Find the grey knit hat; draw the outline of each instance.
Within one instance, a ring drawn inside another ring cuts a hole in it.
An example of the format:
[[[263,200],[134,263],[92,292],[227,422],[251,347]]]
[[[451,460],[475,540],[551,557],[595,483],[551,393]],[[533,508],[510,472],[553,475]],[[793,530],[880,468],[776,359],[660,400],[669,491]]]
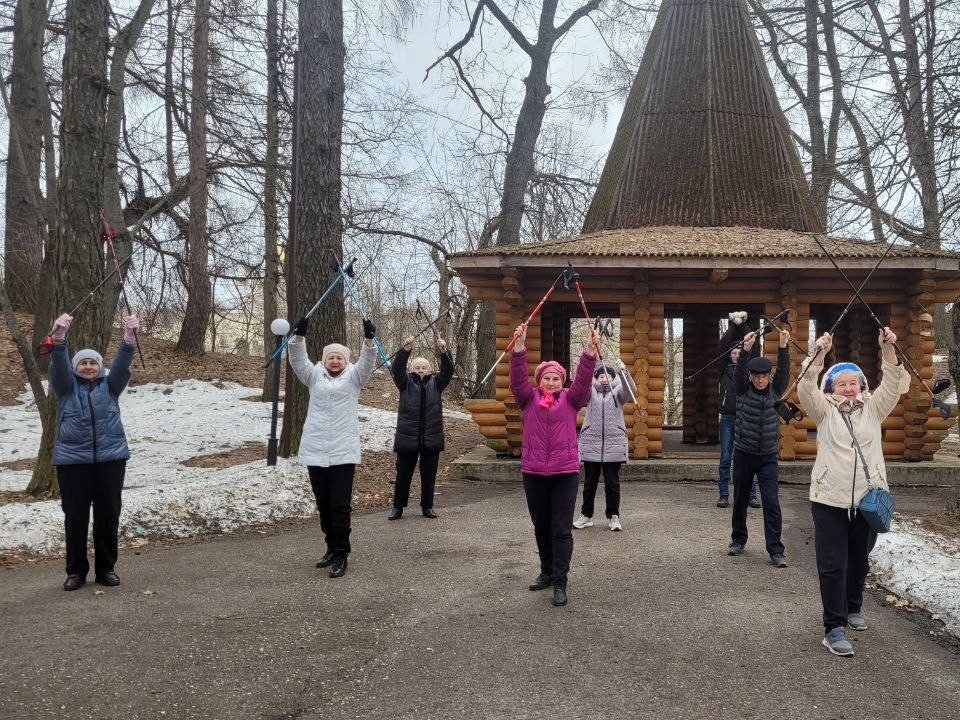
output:
[[[76,372],[79,364],[82,360],[89,359],[95,360],[102,370],[103,368],[103,358],[97,351],[88,348],[78,351],[72,358],[72,366]]]

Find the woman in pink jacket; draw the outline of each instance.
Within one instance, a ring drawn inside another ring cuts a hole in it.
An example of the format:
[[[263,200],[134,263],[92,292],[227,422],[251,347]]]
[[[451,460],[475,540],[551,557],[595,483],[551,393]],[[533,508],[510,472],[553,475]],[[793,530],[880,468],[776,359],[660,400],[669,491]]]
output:
[[[567,371],[556,361],[542,362],[535,370],[536,387],[530,384],[525,345],[526,326],[522,325],[516,329],[517,340],[510,359],[510,387],[523,418],[521,469],[529,511],[534,527],[540,562],[541,572],[529,589],[534,591],[553,586],[553,605],[561,606],[567,603],[567,577],[573,550],[572,522],[579,482],[579,459],[576,421],[578,412],[589,400],[599,341],[595,331],[591,331],[590,340],[582,352],[574,381],[569,388],[563,389]]]

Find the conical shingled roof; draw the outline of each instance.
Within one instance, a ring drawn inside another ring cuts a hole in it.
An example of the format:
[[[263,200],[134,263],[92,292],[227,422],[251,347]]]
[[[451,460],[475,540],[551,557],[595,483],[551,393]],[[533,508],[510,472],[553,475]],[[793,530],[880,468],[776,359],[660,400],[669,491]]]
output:
[[[806,179],[752,27],[745,0],[664,0],[631,90],[582,232],[586,234],[608,229],[654,226],[744,226],[821,232],[823,228],[813,210]]]

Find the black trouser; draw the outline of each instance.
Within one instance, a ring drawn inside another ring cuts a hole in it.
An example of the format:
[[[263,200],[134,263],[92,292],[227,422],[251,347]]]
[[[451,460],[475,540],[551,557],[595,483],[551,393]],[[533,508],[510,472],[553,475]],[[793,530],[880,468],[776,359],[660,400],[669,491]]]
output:
[[[877,541],[877,533],[872,531],[859,512],[851,519],[848,509],[833,507],[814,502],[811,505],[815,534],[815,545],[825,632],[846,626],[848,613],[861,612],[865,580],[869,569],[868,555]]]
[[[540,561],[541,572],[551,576],[554,584],[565,587],[573,549],[572,524],[580,473],[541,475],[523,473],[524,486],[529,512],[533,522]]]
[[[356,464],[343,464],[326,467],[308,466],[311,484],[321,519],[321,528],[324,533],[328,551],[337,556],[345,557],[351,550],[349,539],[351,528],[351,503],[353,482]]]
[[[407,506],[413,474],[419,460],[421,483],[421,507],[425,509],[433,507],[435,484],[440,452],[423,450],[418,452],[397,452],[396,463],[396,477],[393,506],[403,508]]]
[[[603,475],[606,506],[606,517],[610,518],[614,515],[619,515],[620,493],[620,482],[619,477],[621,462],[596,462],[584,461],[584,479],[583,500],[581,512],[584,516],[592,518],[594,511],[594,501],[601,471]]]
[[[772,555],[784,553],[784,546],[781,541],[782,517],[778,494],[779,476],[777,454],[755,455],[734,449],[732,474],[734,482],[734,497],[732,519],[732,542],[745,545],[748,537],[747,526],[747,511],[751,487],[755,475],[761,497],[766,547],[768,553]]]
[[[118,553],[118,534],[122,487],[124,482],[126,460],[118,460],[100,463],[61,465],[56,467],[61,496],[61,504],[65,518],[66,568],[67,575],[78,575],[85,578],[89,570],[87,551],[88,530],[91,504],[93,508],[93,534],[96,577],[114,571]]]

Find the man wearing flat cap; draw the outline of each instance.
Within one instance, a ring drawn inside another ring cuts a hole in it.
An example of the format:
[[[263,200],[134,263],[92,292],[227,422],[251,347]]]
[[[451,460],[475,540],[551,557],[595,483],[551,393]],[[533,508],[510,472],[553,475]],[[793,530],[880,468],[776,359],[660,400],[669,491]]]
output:
[[[766,550],[773,566],[786,567],[784,546],[781,540],[782,516],[779,502],[778,433],[779,414],[775,405],[787,388],[790,373],[789,332],[780,333],[777,366],[781,372],[776,372],[770,360],[764,356],[752,357],[751,350],[757,339],[757,333],[751,332],[744,337],[744,350],[739,356],[735,373],[737,397],[732,474],[734,493],[731,542],[728,548],[728,555],[735,556],[743,553],[748,539],[747,524],[747,511],[751,485],[756,477],[762,504]]]

